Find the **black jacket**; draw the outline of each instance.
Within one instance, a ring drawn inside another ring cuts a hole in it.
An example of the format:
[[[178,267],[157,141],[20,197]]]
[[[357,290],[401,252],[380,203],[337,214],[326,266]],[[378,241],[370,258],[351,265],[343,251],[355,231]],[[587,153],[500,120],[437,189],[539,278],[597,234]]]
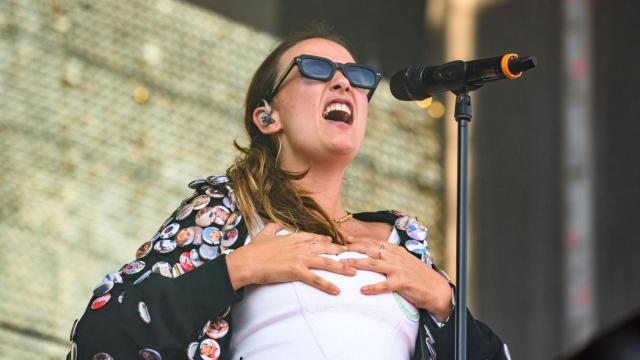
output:
[[[225,257],[227,253],[243,245],[248,233],[244,219],[235,206],[235,196],[231,182],[225,176],[212,176],[204,180],[195,180],[188,185],[196,192],[186,199],[161,226],[158,233],[136,251],[136,259],[116,272],[106,275],[98,286],[81,319],[75,322],[71,333],[72,349],[67,358],[90,359],[177,359],[201,359],[200,348],[202,342],[219,347],[219,359],[231,359],[228,350],[233,330],[230,307],[242,299],[243,290],[234,291],[230,282]],[[453,359],[455,316],[451,316],[443,327],[438,327],[426,311],[420,310],[420,323],[413,359]],[[469,359],[508,359],[503,344],[487,325],[468,316]],[[395,225],[400,236],[400,247],[411,238],[405,227],[398,225],[404,215],[395,211],[376,212],[353,214],[360,221],[386,222]],[[211,321],[224,325],[222,330],[206,333]],[[425,239],[425,253],[415,255],[431,264]]]

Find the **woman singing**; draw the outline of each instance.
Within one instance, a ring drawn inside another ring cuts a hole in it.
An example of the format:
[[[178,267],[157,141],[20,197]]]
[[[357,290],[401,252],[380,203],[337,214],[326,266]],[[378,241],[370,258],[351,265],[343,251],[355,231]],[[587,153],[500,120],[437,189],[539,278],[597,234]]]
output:
[[[397,211],[381,211],[351,214],[342,204],[341,187],[345,171],[358,153],[364,139],[368,115],[368,104],[382,76],[372,67],[358,63],[339,39],[324,33],[309,33],[284,40],[257,69],[247,93],[244,122],[251,142],[246,149],[237,145],[242,153],[223,176],[212,176],[188,184],[196,192],[182,202],[150,241],[138,248],[136,259],[103,278],[80,321],[73,325],[71,358],[90,359],[434,359],[453,359],[454,343],[453,286],[433,263],[428,251],[426,228],[412,217]],[[468,316],[469,359],[508,359],[506,347],[488,326]]]

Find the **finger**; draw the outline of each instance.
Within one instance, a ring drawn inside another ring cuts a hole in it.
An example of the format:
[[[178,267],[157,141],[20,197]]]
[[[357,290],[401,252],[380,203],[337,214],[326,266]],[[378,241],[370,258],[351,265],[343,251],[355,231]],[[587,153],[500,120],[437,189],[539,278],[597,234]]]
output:
[[[259,232],[269,235],[275,235],[279,230],[283,229],[283,225],[278,223],[269,223],[264,226],[264,228]]]
[[[380,246],[372,243],[366,243],[362,242],[360,243],[351,243],[346,245],[348,251],[352,251],[357,252],[368,255],[369,257],[377,259],[378,258],[378,254],[380,250]],[[383,252],[385,251],[387,250],[383,250]]]
[[[330,282],[319,276],[310,271],[308,271],[302,276],[301,280],[309,285],[314,287],[331,295],[337,295],[340,293],[340,289],[336,286]]]
[[[350,258],[348,259],[341,259],[339,262],[346,264],[351,267],[357,269],[378,272],[378,273],[389,274],[392,270],[389,264],[386,264],[385,262],[375,259],[366,259]]]
[[[361,237],[347,236],[344,240],[348,243],[376,243],[378,242],[374,239],[369,237]]]
[[[336,255],[341,253],[347,251],[347,247],[342,245],[331,243],[316,243],[311,245],[310,249],[312,254],[316,255],[325,254],[329,254]]]
[[[293,234],[293,238],[294,237],[303,241],[308,242],[332,242],[332,238],[328,236],[324,235],[306,232],[300,232]]]
[[[367,295],[374,295],[391,292],[391,291],[395,291],[392,286],[392,284],[388,281],[384,281],[375,284],[367,285],[361,288],[361,293]]]
[[[348,276],[352,276],[356,275],[356,269],[348,264],[325,257],[319,256],[312,256],[307,263],[310,268],[328,271]]]

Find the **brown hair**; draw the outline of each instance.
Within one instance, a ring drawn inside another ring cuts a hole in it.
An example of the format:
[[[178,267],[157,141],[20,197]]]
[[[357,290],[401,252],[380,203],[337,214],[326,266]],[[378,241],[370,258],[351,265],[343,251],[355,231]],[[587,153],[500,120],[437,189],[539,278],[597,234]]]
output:
[[[253,113],[256,107],[261,106],[261,100],[266,98],[273,87],[278,76],[280,59],[285,52],[300,42],[315,38],[321,38],[335,42],[348,49],[344,41],[323,26],[316,25],[313,30],[291,36],[285,39],[269,54],[256,71],[249,86],[245,102],[244,124],[250,139],[249,147],[242,147],[234,140],[235,147],[242,153],[227,170],[227,175],[234,181],[237,203],[250,229],[255,225],[251,216],[255,213],[265,221],[279,223],[285,226],[303,231],[331,236],[334,242],[344,244],[344,239],[331,219],[321,207],[309,196],[310,192],[295,187],[292,181],[301,179],[309,172],[295,173],[280,169],[276,160],[279,144],[275,137],[263,134],[253,123]]]

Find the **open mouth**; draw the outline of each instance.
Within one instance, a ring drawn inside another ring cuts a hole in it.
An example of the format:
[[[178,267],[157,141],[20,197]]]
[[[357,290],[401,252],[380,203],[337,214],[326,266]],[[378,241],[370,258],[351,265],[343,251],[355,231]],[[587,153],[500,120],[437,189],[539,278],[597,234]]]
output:
[[[350,106],[347,104],[338,102],[334,102],[327,105],[323,112],[323,118],[327,120],[342,122],[351,125],[352,123],[352,112]]]

